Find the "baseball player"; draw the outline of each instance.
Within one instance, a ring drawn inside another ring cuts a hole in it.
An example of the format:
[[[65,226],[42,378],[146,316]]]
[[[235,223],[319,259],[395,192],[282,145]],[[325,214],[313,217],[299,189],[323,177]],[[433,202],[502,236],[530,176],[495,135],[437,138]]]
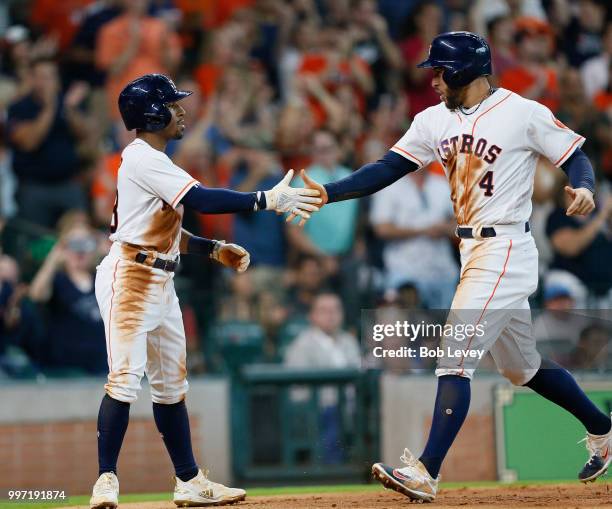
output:
[[[272,190],[243,193],[222,189],[208,189],[171,161],[164,153],[167,141],[183,137],[185,111],[178,102],[192,93],[178,90],[170,79],[162,75],[146,75],[128,84],[119,96],[119,109],[127,130],[136,129],[137,138],[124,149],[118,174],[117,195],[111,226],[112,248],[97,269],[95,293],[105,325],[109,373],[98,417],[99,478],[95,484],[90,502],[92,508],[117,508],[119,487],[116,464],[128,423],[130,404],[136,400],[142,376],[146,373],[151,389],[154,419],[175,467],[176,483],[173,500],[177,506],[212,506],[235,502],[245,499],[245,491],[227,487],[209,480],[196,464],[192,450],[188,416],[184,400],[188,387],[186,376],[186,344],[181,312],[172,279],[181,254],[197,254],[206,256],[241,273],[249,266],[249,254],[240,246],[194,236],[181,228],[184,206],[204,213],[225,213],[245,211],[273,210],[279,213],[291,211],[305,220],[320,202],[319,191],[294,189],[288,186],[294,172],[290,172]]]
[[[428,59],[418,66],[434,70],[432,85],[442,102],[416,115],[409,129],[381,160],[366,165],[345,179],[323,186],[304,176],[307,187],[321,190],[324,203],[360,197],[373,193],[435,160],[443,165],[450,185],[452,202],[458,226],[456,232],[460,239],[461,275],[448,320],[484,325],[485,334],[472,334],[462,345],[467,354],[477,350],[490,351],[500,372],[514,384],[526,386],[570,412],[583,423],[587,431],[586,443],[590,457],[578,477],[586,483],[605,473],[612,459],[611,420],[588,399],[570,374],[554,362],[541,359],[532,336],[528,297],[536,289],[538,276],[538,254],[529,226],[535,167],[539,156],[543,155],[568,174],[570,185],[564,188],[572,199],[567,215],[588,215],[594,208],[594,180],[592,167],[580,148],[586,140],[559,122],[546,107],[501,88],[492,88],[486,76],[492,73],[490,50],[484,38],[470,32],[452,32],[439,35],[432,42]],[[414,500],[431,501],[436,497],[440,467],[466,416],[470,400],[470,381],[479,361],[477,356],[464,355],[460,358],[440,357],[436,371],[438,386],[432,425],[425,449],[418,459],[407,448],[401,458],[404,466],[395,468],[379,463],[372,465],[373,475],[384,485]]]

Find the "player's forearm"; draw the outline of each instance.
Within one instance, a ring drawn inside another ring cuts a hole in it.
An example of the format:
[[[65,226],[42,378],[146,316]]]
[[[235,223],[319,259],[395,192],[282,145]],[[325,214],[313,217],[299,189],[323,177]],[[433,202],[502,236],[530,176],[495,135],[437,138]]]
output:
[[[196,236],[184,229],[181,229],[181,236],[179,245],[180,253],[183,254],[196,254],[210,257],[213,251],[216,241],[201,237]]]
[[[218,214],[244,212],[262,210],[266,208],[266,200],[263,192],[251,192],[245,193],[226,189],[214,188],[205,188],[197,184],[189,190],[182,199],[181,203],[187,207],[204,214]]]
[[[358,170],[346,178],[324,185],[328,195],[328,202],[334,202],[357,198],[370,195],[388,186],[407,174],[418,169],[416,164],[403,157],[395,152],[389,151],[384,157],[374,163],[370,163],[363,166]]]
[[[574,151],[574,152],[561,167],[568,176],[571,187],[575,189],[584,188],[594,192],[595,186],[594,172],[591,164],[585,153],[579,148]]]

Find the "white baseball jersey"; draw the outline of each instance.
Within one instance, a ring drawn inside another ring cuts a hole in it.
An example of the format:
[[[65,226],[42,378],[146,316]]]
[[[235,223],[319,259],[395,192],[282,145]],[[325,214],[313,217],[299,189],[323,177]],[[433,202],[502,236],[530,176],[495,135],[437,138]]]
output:
[[[532,332],[528,296],[537,289],[538,271],[538,254],[532,235],[525,231],[525,222],[530,218],[535,169],[541,153],[557,166],[561,166],[584,141],[583,137],[573,132],[556,119],[548,108],[500,87],[467,115],[460,111],[450,111],[443,102],[418,114],[406,134],[390,149],[422,167],[437,159],[444,167],[451,190],[451,199],[458,224],[472,227],[477,233],[480,226],[494,226],[496,237],[463,239],[460,244],[461,262],[461,275],[448,319],[449,324],[484,325],[484,334],[461,338],[444,338],[441,351],[491,352],[500,372],[518,386],[530,380],[540,367],[541,361]],[[449,355],[438,359],[437,375],[472,376],[481,357],[467,355],[457,358]]]
[[[109,371],[106,393],[113,398],[125,402],[132,402],[136,399],[142,377],[146,374],[150,384],[153,402],[171,404],[181,401],[188,387],[186,376],[186,343],[181,310],[174,288],[173,273],[134,261],[138,252],[146,252],[152,258],[174,259],[179,251],[183,206],[179,204],[182,197],[198,182],[177,166],[164,154],[140,139],[136,139],[124,149],[118,175],[117,198],[111,226],[113,244],[109,253],[97,268],[95,292],[105,326]]]
[[[178,255],[183,208],[179,201],[198,181],[172,162],[166,154],[153,148],[142,139],[137,138],[122,151],[122,161],[118,173],[117,198],[111,226],[111,240],[141,246],[149,250],[174,256]]]
[[[539,154],[545,155],[555,166],[561,166],[584,141],[583,137],[577,134],[558,121],[547,107],[500,87],[471,114],[449,110],[443,102],[416,115],[409,131],[390,149],[422,167],[437,159],[443,166],[451,188],[451,197],[458,225],[483,226],[513,224],[527,221],[531,214],[531,200],[535,170]]]

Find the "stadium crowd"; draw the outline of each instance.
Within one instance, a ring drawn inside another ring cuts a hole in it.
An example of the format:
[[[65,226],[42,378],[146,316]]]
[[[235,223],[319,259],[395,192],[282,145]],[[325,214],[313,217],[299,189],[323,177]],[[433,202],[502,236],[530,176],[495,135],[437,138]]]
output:
[[[289,168],[304,169],[320,183],[335,181],[382,155],[405,131],[416,113],[440,101],[430,86],[431,71],[414,67],[426,56],[431,38],[445,30],[472,30],[487,36],[492,48],[494,73],[491,82],[548,105],[560,121],[588,138],[583,148],[593,162],[598,182],[596,212],[580,220],[564,215],[564,174],[542,159],[537,169],[532,229],[540,251],[541,286],[534,305],[570,315],[573,309],[612,309],[612,80],[612,11],[605,0],[64,0],[26,0],[1,3],[0,12],[0,225],[3,234],[0,264],[0,373],[16,376],[106,373],[104,333],[93,290],[95,266],[110,246],[107,239],[121,150],[135,136],[122,126],[117,107],[117,94],[127,82],[145,73],[167,73],[194,95],[184,100],[187,128],[185,137],[167,147],[172,160],[206,185],[246,191],[270,188]],[[200,235],[239,243],[251,253],[252,267],[244,274],[230,274],[207,260],[184,256],[177,278],[188,340],[188,357],[192,373],[230,369],[240,363],[261,360],[327,367],[354,366],[357,340],[365,360],[368,346],[359,330],[361,309],[448,308],[460,273],[448,187],[441,166],[433,164],[367,199],[332,204],[313,216],[303,229],[272,213],[207,216],[185,213],[184,227]],[[602,369],[610,369],[605,346],[610,330],[579,330],[565,340],[565,359],[585,361],[593,344]],[[420,367],[395,361],[381,367],[401,372]],[[298,354],[307,343],[321,352],[313,357]]]

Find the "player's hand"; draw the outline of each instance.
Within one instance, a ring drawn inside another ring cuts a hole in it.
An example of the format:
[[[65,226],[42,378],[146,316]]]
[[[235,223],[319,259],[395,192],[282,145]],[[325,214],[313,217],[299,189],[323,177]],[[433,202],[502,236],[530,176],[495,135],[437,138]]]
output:
[[[310,212],[318,210],[322,201],[319,190],[310,188],[294,188],[289,185],[294,175],[294,170],[289,170],[284,178],[275,186],[271,190],[265,191],[266,203],[266,210],[273,210],[279,213],[289,212],[291,214],[287,218],[288,222],[297,216],[301,217],[300,225],[304,224],[306,220],[310,218]]]
[[[594,211],[595,205],[592,192],[585,188],[580,188],[574,189],[569,186],[565,186],[565,190],[572,200],[566,212],[566,216],[581,215],[586,215]]]
[[[216,241],[216,242],[210,257],[225,266],[231,268],[240,273],[245,272],[250,264],[250,255],[244,248],[236,244],[230,243],[226,243],[223,241]]]
[[[303,168],[300,172],[300,176],[305,184],[305,188],[308,189],[316,190],[320,193],[321,201],[318,209],[324,206],[328,201],[328,196],[324,186],[309,177]],[[296,216],[296,215],[292,213],[287,217],[287,222],[291,222]],[[299,225],[301,226],[306,221],[300,221]]]

